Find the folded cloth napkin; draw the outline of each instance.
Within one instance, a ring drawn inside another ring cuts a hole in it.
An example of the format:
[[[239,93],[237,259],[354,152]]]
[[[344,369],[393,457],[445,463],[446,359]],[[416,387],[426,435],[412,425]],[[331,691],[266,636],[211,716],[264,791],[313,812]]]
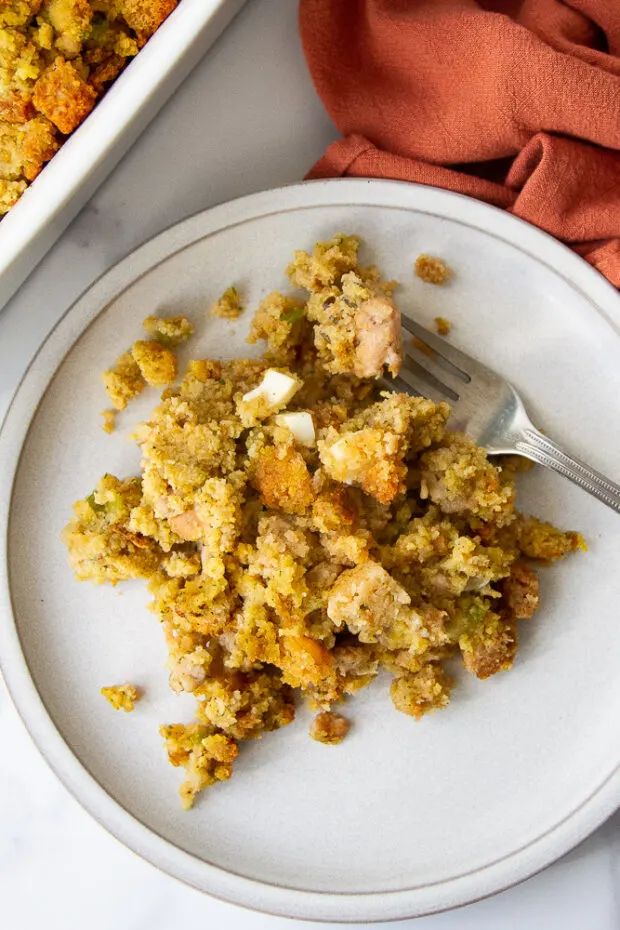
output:
[[[383,0],[300,0],[300,22],[303,47],[319,95],[344,138],[334,143],[309,173],[310,179],[346,175],[406,180],[451,189],[504,208],[571,245],[614,284],[620,288],[620,0]]]

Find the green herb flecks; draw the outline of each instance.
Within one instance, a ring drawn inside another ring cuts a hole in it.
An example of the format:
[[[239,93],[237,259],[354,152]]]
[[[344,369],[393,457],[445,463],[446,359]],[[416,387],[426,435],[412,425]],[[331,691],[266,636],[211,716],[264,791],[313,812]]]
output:
[[[292,324],[302,319],[305,314],[305,307],[294,307],[282,312],[280,315],[280,319],[285,322]]]

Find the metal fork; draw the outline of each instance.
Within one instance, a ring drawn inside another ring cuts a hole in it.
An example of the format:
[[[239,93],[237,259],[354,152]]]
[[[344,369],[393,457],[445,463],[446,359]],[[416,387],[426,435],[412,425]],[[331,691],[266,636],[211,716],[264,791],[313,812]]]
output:
[[[592,468],[586,463],[562,450],[556,443],[533,426],[521,399],[512,385],[492,370],[460,351],[413,320],[402,316],[402,327],[416,341],[404,340],[406,348],[399,376],[389,382],[390,388],[427,397],[436,401],[444,400],[450,403],[452,410],[450,426],[467,434],[490,454],[520,454],[561,474],[620,514],[620,486]]]

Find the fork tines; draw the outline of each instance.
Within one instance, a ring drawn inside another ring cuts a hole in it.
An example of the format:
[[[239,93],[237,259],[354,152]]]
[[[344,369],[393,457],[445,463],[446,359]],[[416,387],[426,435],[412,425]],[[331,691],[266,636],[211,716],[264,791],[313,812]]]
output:
[[[434,400],[448,400],[454,402],[459,399],[460,391],[472,379],[463,366],[469,359],[442,339],[404,315],[401,320],[403,329],[415,339],[405,341],[403,363],[399,377],[394,382],[394,386],[409,393],[413,391]]]

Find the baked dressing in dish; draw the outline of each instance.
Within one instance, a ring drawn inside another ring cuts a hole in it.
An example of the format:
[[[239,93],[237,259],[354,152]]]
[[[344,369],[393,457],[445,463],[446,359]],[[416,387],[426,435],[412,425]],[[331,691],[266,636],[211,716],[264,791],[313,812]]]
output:
[[[0,0],[0,215],[8,212],[67,137],[81,124],[100,97],[177,5],[178,0]]]

